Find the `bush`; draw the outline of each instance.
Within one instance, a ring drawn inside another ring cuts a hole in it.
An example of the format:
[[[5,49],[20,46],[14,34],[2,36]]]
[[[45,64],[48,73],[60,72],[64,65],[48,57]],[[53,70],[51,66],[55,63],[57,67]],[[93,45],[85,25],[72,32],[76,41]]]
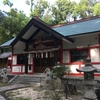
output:
[[[53,67],[53,71],[54,75],[58,78],[62,78],[65,74],[70,72],[70,71],[69,67],[67,67],[64,65],[57,64],[57,65]]]

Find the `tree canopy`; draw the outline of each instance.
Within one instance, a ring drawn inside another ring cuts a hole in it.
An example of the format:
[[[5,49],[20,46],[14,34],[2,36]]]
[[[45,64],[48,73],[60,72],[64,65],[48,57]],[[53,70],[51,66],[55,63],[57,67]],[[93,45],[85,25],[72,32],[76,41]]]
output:
[[[71,1],[67,0],[57,0],[55,4],[51,6],[52,17],[53,17],[55,24],[63,23],[69,20],[68,18],[71,14],[74,9],[74,7],[76,3],[74,2],[72,3]],[[56,6],[55,7],[55,5],[56,5]]]
[[[98,4],[94,5],[93,10],[94,8],[94,14],[95,16],[99,16],[100,14],[100,3],[96,3]]]
[[[3,1],[5,1],[4,4],[6,4],[10,7],[10,11],[8,12],[0,10],[0,44],[1,44],[17,36],[25,25],[27,24],[30,18],[27,17],[23,12],[24,11],[19,11],[19,10],[15,8],[11,8],[13,7],[10,5],[10,1],[6,0]],[[11,2],[12,6],[13,4]],[[9,3],[7,3],[8,1]]]

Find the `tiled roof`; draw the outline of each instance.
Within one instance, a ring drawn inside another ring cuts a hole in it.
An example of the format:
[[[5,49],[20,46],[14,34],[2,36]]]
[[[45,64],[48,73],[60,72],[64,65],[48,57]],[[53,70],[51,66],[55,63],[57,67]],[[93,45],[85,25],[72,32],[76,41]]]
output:
[[[1,47],[5,47],[10,46],[10,44],[16,39],[14,38],[10,40],[1,45],[0,46]]]
[[[95,18],[88,19],[81,21],[75,22],[77,23],[65,24],[64,25],[57,27],[56,27],[51,28],[62,35],[60,36],[73,36],[81,34],[89,33],[93,32],[91,33],[96,32],[100,32],[100,17],[93,17]],[[11,42],[12,44],[15,39],[16,38],[14,38],[10,40],[1,45],[0,47],[6,47],[11,45]]]
[[[0,59],[6,58],[10,56],[11,56],[11,52],[5,52],[1,54],[0,55]]]
[[[96,18],[95,18],[83,21],[70,24],[68,24],[54,28],[53,29],[61,34],[65,36],[71,36],[81,34],[93,32],[100,31],[100,17]]]

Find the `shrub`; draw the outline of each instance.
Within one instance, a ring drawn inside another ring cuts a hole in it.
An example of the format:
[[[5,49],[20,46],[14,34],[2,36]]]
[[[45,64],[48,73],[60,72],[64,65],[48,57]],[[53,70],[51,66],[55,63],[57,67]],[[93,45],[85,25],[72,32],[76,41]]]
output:
[[[62,79],[62,78],[65,74],[70,72],[70,71],[69,67],[68,67],[64,65],[57,64],[57,65],[53,67],[53,72],[56,77]]]

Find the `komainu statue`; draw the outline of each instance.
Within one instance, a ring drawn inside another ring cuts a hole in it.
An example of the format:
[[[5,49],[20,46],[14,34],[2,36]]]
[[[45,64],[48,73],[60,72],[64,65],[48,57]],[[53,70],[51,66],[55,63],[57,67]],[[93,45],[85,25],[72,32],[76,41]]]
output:
[[[3,77],[3,83],[7,83],[8,82],[8,78],[6,72],[7,74],[7,68],[3,68],[1,73],[1,77]]]

